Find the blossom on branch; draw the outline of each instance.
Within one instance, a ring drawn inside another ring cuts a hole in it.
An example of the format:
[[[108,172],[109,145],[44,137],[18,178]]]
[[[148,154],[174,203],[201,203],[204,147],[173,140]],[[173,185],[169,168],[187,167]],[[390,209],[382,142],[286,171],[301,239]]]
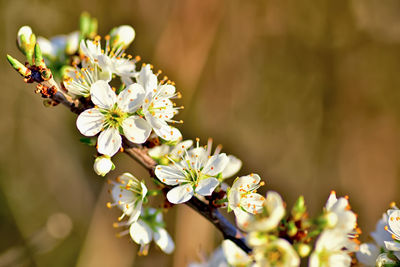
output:
[[[117,178],[115,182],[111,182],[113,186],[111,191],[111,195],[114,201],[113,203],[107,203],[107,206],[110,208],[114,206],[118,206],[123,212],[123,213],[118,219],[120,222],[125,216],[129,216],[128,224],[136,222],[141,213],[143,201],[144,201],[148,191],[144,183],[139,181],[136,177],[129,173],[125,173]]]
[[[80,132],[86,136],[93,136],[101,132],[98,138],[98,152],[105,155],[112,156],[121,148],[122,142],[121,133],[131,142],[140,144],[145,142],[150,134],[151,129],[144,119],[135,114],[142,103],[144,98],[144,90],[139,84],[132,84],[125,89],[117,96],[107,82],[100,80],[93,84],[90,92],[92,101],[96,106],[81,113],[78,118],[76,124]]]
[[[259,175],[257,174],[251,174],[249,175],[240,177],[235,180],[231,188],[227,190],[228,200],[228,208],[234,211],[234,213],[237,209],[241,209],[249,213],[256,214],[262,210],[263,205],[265,198],[261,195],[256,192],[258,188],[264,184]]]
[[[191,199],[195,193],[202,196],[210,196],[215,189],[219,184],[218,175],[220,175],[228,163],[228,158],[225,153],[211,156],[206,160],[196,153],[188,153],[186,149],[182,148],[184,150],[181,161],[177,162],[173,161],[171,166],[157,165],[155,169],[155,174],[158,179],[165,184],[173,186],[178,185],[167,192],[168,201],[175,204],[183,203]],[[197,141],[197,147],[199,150],[199,141]]]
[[[150,243],[153,239],[157,245],[164,253],[169,254],[173,252],[175,248],[175,245],[171,237],[165,229],[161,211],[157,210],[153,208],[144,209],[139,219],[135,222],[130,225],[129,232],[131,237],[134,242],[140,245],[139,255],[147,255]]]

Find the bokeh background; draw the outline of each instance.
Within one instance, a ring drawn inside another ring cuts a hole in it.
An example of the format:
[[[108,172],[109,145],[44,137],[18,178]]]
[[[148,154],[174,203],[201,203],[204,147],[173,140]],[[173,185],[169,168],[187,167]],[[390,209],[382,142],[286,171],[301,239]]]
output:
[[[265,190],[276,190],[282,194],[289,207],[299,195],[304,195],[311,214],[317,216],[332,188],[340,195],[349,195],[352,207],[359,215],[359,224],[363,230],[362,240],[367,240],[370,232],[391,201],[399,200],[400,134],[400,2],[396,0],[303,0],[299,1],[277,0],[186,0],[41,1],[37,0],[9,1],[1,0],[0,5],[0,41],[2,83],[0,102],[0,266],[77,266],[81,267],[168,266],[182,266],[208,255],[221,239],[221,235],[205,220],[185,206],[174,207],[165,215],[168,227],[176,242],[177,250],[172,256],[165,256],[153,245],[149,257],[136,257],[137,247],[128,237],[116,238],[117,229],[111,227],[120,212],[107,209],[105,203],[110,200],[104,180],[92,172],[94,149],[81,144],[75,124],[76,117],[63,107],[45,108],[39,96],[33,93],[34,86],[24,84],[19,76],[8,65],[5,58],[6,52],[22,60],[15,44],[16,31],[23,25],[30,25],[37,35],[48,37],[77,30],[80,12],[87,11],[99,19],[99,33],[104,36],[113,26],[124,24],[134,25],[137,36],[129,52],[141,56],[144,62],[150,62],[173,80],[184,96],[180,103],[186,106],[179,118],[186,122],[180,128],[187,138],[199,137],[205,142],[209,135],[224,146],[224,151],[238,156],[245,164],[240,174],[259,173],[266,182]],[[148,176],[143,169],[122,154],[115,157],[117,168],[109,178],[128,170],[140,177]]]

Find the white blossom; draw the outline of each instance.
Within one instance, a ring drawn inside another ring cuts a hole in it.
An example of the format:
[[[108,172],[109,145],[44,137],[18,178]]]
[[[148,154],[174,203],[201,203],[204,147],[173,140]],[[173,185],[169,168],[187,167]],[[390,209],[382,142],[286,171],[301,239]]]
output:
[[[133,41],[135,37],[135,32],[133,28],[131,26],[127,25],[122,25],[118,27],[115,27],[110,31],[109,35],[110,37],[111,47],[115,47],[122,46],[123,49],[126,49]]]
[[[103,80],[107,82],[111,82],[111,73],[106,71],[102,71],[98,66],[93,64],[85,58],[81,62],[82,64],[82,68],[74,67],[76,68],[71,68],[67,69],[64,75],[64,79],[63,83],[68,94],[74,97],[81,96],[86,97],[90,96],[90,88],[95,82],[99,80]]]
[[[333,266],[338,267],[349,267],[351,264],[351,257],[349,256],[349,252],[352,252],[355,244],[348,238],[347,234],[343,233],[340,229],[334,229],[332,230],[324,230],[318,238],[316,243],[314,252],[310,255],[309,262],[309,267]]]
[[[134,143],[144,143],[150,134],[151,129],[145,121],[139,116],[134,114],[143,102],[144,94],[143,88],[137,84],[133,84],[124,89],[118,96],[105,81],[99,80],[92,85],[90,90],[91,100],[96,106],[81,113],[78,118],[76,124],[80,132],[86,136],[93,136],[101,132],[98,138],[98,152],[105,155],[112,156],[120,149],[122,142],[121,134],[125,135],[128,140]],[[122,133],[119,132],[122,128]]]
[[[229,209],[233,210],[234,212],[238,209],[242,209],[250,213],[256,214],[261,211],[265,198],[261,195],[255,192],[257,189],[264,184],[259,175],[257,174],[252,174],[240,177],[235,180],[231,188],[227,191],[228,199],[228,203]]]
[[[243,230],[248,232],[252,231],[267,232],[272,230],[276,228],[282,219],[285,214],[285,208],[284,203],[280,195],[276,192],[272,191],[268,191],[265,199],[263,203],[262,211],[255,216],[243,211],[240,209],[236,209],[235,215],[238,226]]]
[[[219,184],[217,177],[224,169],[228,163],[228,159],[225,153],[212,156],[205,160],[201,159],[199,155],[194,153],[189,154],[185,149],[180,162],[173,162],[172,166],[157,165],[155,169],[155,175],[160,181],[168,185],[175,186],[167,194],[167,198],[169,202],[176,204],[182,203],[190,200],[195,193],[202,196],[209,196]],[[197,142],[197,148],[199,148],[198,141]]]
[[[250,266],[252,262],[252,260],[250,256],[235,244],[235,243],[228,239],[227,239],[222,242],[222,247],[226,261],[230,264],[228,265],[236,267]]]
[[[75,31],[67,35],[58,35],[53,37],[49,40],[45,38],[40,36],[37,38],[37,42],[40,46],[42,53],[46,56],[52,59],[56,59],[58,56],[60,59],[64,59],[65,53],[69,55],[76,53],[79,47],[79,32]]]
[[[390,233],[386,230],[387,226],[388,217],[387,213],[383,213],[381,219],[377,222],[376,226],[375,231],[370,233],[370,235],[373,239],[374,242],[361,244],[359,251],[356,252],[356,256],[358,260],[362,263],[367,266],[375,266],[377,257],[381,251],[386,251],[385,241],[391,241],[392,237]]]
[[[21,43],[23,42],[22,39],[29,45],[31,40],[30,40],[33,33],[31,27],[27,26],[23,26],[18,30],[17,37],[17,43],[20,48],[23,44]]]
[[[100,156],[95,159],[94,165],[93,167],[96,174],[100,176],[104,176],[114,168],[114,165],[111,160],[110,157],[106,156]]]
[[[98,64],[103,71],[107,71],[115,74],[119,76],[124,80],[128,79],[135,76],[136,74],[135,66],[136,60],[131,60],[131,56],[125,57],[125,51],[122,46],[114,47],[110,47],[110,36],[106,36],[106,44],[105,49],[101,49],[100,37],[98,36],[93,40],[81,40],[80,45],[80,50],[84,57],[85,56],[94,64]]]
[[[176,145],[172,146],[165,144],[159,145],[161,146],[156,146],[148,151],[149,156],[156,160],[159,164],[166,165],[172,160],[173,161],[177,161],[181,160],[181,158],[185,150],[187,150],[193,145],[193,141],[191,140],[186,140],[184,141],[178,142]]]
[[[175,245],[171,237],[168,233],[164,228],[164,224],[161,212],[156,210],[157,209],[150,208],[143,210],[143,211],[140,217],[136,222],[132,223],[129,229],[130,236],[134,242],[140,245],[140,250],[139,254],[147,255],[150,242],[153,240],[157,245],[164,253],[169,254],[173,252],[175,248]]]
[[[153,129],[156,135],[167,141],[175,141],[182,138],[180,131],[176,128],[167,124],[170,123],[174,123],[179,122],[172,119],[178,112],[179,107],[176,107],[174,103],[170,100],[181,96],[177,93],[174,85],[169,83],[159,83],[156,75],[152,71],[150,65],[144,65],[138,75],[137,80],[140,85],[145,89],[146,95],[143,106],[142,112],[147,122]]]
[[[398,209],[391,209],[387,211],[388,216],[387,225],[385,228],[391,235],[392,239],[388,241],[384,241],[385,246],[387,250],[394,251],[400,251],[400,210]]]
[[[112,186],[111,195],[113,199],[113,203],[110,202],[106,204],[110,208],[114,206],[118,206],[124,213],[118,218],[120,222],[125,216],[129,216],[128,222],[116,223],[115,226],[121,226],[133,223],[137,220],[141,213],[142,207],[143,202],[147,194],[148,190],[143,181],[140,181],[130,173],[124,173],[116,179],[116,182],[112,182]]]
[[[332,191],[327,201],[325,206],[325,210],[326,214],[325,215],[327,219],[327,227],[330,229],[335,229],[343,232],[344,233],[349,234],[353,232],[356,227],[356,215],[351,210],[347,199],[343,197],[337,199],[335,191]]]
[[[277,266],[292,267],[298,267],[300,264],[300,257],[294,249],[292,245],[286,240],[281,238],[276,238],[278,239],[267,242],[262,245],[254,247],[253,251],[255,260],[256,262],[254,266],[257,267],[273,267]],[[336,266],[337,265],[331,265]]]

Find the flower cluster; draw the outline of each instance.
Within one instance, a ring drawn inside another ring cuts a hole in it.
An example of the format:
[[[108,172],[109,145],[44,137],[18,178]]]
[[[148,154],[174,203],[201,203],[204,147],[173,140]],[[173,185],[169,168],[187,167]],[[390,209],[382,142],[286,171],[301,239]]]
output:
[[[375,231],[370,234],[374,242],[364,243],[360,245],[360,250],[356,253],[358,261],[367,266],[387,266],[400,266],[400,211],[393,202],[390,209],[382,215],[381,219],[377,222]]]
[[[357,216],[351,209],[347,197],[336,198],[336,193],[332,191],[320,215],[310,219],[303,196],[298,198],[291,209],[287,208],[280,194],[270,190],[264,195],[258,191],[266,184],[257,173],[236,177],[229,186],[229,178],[234,177],[242,167],[242,161],[234,156],[221,152],[223,146],[219,145],[214,148],[210,138],[205,146],[200,146],[200,139],[182,141],[182,133],[170,124],[183,122],[173,119],[182,107],[177,107],[173,100],[182,97],[175,89],[175,84],[166,77],[160,78],[161,71],[154,72],[151,64],[144,64],[138,69],[140,58],[129,55],[126,51],[135,38],[135,30],[130,26],[125,25],[113,28],[103,39],[97,35],[97,20],[84,13],[81,18],[79,31],[49,39],[37,37],[28,26],[21,27],[17,35],[17,45],[28,61],[25,65],[8,55],[7,60],[23,77],[25,82],[37,84],[37,90],[45,99],[46,106],[53,106],[62,102],[78,115],[76,125],[81,134],[85,136],[81,141],[98,149],[93,168],[97,175],[104,176],[116,168],[111,158],[119,151],[127,149],[129,154],[147,168],[158,189],[148,189],[145,182],[128,173],[124,173],[111,182],[110,194],[113,201],[107,203],[108,208],[117,207],[123,212],[113,227],[124,229],[118,235],[130,235],[131,239],[140,246],[139,255],[147,255],[152,240],[167,255],[173,252],[175,244],[165,228],[162,213],[176,204],[181,204],[197,198],[189,203],[210,221],[216,224],[227,238],[208,261],[190,266],[275,266],[298,267],[302,259],[308,257],[308,267],[323,267],[327,266],[344,267],[359,263],[369,266],[400,266],[400,210],[394,205],[384,214],[371,235],[374,242],[359,244],[358,237]],[[237,228],[222,218],[217,209],[226,209],[234,214]],[[150,197],[159,195],[164,202],[161,209],[156,209],[150,205]]]
[[[172,253],[175,247],[172,239],[168,233],[164,228],[164,224],[161,211],[151,208],[143,208],[143,204],[147,202],[148,191],[143,181],[140,181],[135,177],[129,173],[124,173],[114,181],[110,182],[112,186],[110,192],[114,202],[108,202],[107,207],[117,206],[122,210],[122,214],[118,219],[119,222],[113,224],[116,227],[126,227],[130,229],[123,231],[118,235],[121,236],[129,233],[133,241],[141,246],[140,249],[139,254],[146,255],[148,252],[149,245],[152,240],[167,254]],[[122,221],[126,216],[129,219]]]
[[[171,158],[171,165],[157,165],[155,169],[155,175],[164,184],[175,187],[168,191],[167,196],[168,201],[175,204],[183,203],[191,199],[195,194],[201,196],[210,196],[220,183],[220,181],[229,177],[238,171],[241,165],[237,163],[239,160],[232,156],[230,157],[218,150],[211,157],[211,145],[209,144],[205,147],[199,147],[199,139],[197,139],[195,148],[189,149],[188,143],[179,143],[176,148],[171,151],[175,159]],[[176,159],[180,155],[180,159]]]

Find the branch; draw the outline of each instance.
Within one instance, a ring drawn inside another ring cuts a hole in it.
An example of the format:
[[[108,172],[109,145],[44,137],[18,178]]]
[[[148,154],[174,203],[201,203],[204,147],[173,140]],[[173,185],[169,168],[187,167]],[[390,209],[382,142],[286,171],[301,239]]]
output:
[[[29,83],[36,82],[37,84],[37,93],[41,93],[42,97],[50,99],[56,104],[60,103],[69,108],[74,114],[79,114],[87,108],[88,106],[78,100],[73,100],[70,96],[66,95],[52,77],[51,71],[44,66],[32,66],[28,68],[10,56],[6,56],[10,63],[24,78],[25,82]],[[217,208],[200,200],[194,196],[191,200],[185,203],[187,205],[196,211],[213,224],[222,233],[224,238],[232,241],[247,253],[252,251],[246,244],[244,237],[238,229],[233,225],[219,212]],[[148,148],[141,145],[134,144],[123,138],[123,146],[124,152],[139,163],[150,172],[151,176],[154,177],[154,170],[157,164],[148,154]]]

